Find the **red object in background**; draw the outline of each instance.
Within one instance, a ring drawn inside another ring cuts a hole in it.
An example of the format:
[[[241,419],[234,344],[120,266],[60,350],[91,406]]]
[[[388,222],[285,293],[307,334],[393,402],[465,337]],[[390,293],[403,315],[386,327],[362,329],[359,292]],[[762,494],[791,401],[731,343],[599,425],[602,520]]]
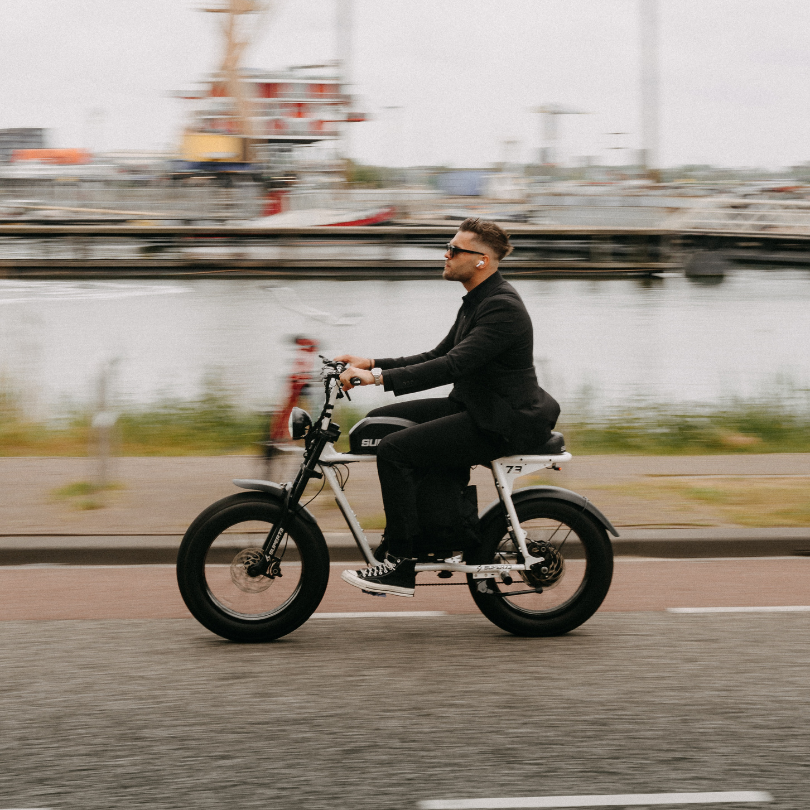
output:
[[[287,431],[287,425],[291,411],[296,405],[304,389],[310,380],[314,356],[319,348],[316,341],[308,338],[299,336],[295,338],[295,343],[298,348],[293,368],[288,380],[288,395],[284,405],[273,416],[269,439],[269,445],[288,440]]]
[[[366,216],[361,216],[356,219],[330,223],[333,226],[361,226],[381,224],[395,217],[396,211],[396,207],[387,207],[374,212]]]
[[[271,83],[268,82],[259,84],[259,95],[263,98],[278,98],[281,94],[281,89],[279,83]]]
[[[287,191],[283,190],[268,192],[265,198],[264,206],[262,212],[262,216],[270,216],[282,213],[286,210],[286,199]]]

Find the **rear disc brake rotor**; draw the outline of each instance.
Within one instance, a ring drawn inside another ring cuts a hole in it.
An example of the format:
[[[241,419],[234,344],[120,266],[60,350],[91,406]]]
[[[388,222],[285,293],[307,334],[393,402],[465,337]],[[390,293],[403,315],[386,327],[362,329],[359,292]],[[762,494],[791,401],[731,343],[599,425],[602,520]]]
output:
[[[519,572],[525,582],[533,587],[547,589],[554,587],[559,581],[563,575],[565,566],[562,554],[552,545],[545,543],[529,543],[528,548],[529,553],[534,557],[544,557],[543,562],[532,565],[529,570]]]

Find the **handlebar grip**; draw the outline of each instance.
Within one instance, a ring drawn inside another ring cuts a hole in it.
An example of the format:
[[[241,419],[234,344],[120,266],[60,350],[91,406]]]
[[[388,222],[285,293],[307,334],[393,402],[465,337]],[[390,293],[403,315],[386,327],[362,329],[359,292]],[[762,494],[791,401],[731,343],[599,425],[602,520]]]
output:
[[[362,381],[359,377],[352,377],[349,382],[353,385],[351,386],[356,386],[360,385]]]

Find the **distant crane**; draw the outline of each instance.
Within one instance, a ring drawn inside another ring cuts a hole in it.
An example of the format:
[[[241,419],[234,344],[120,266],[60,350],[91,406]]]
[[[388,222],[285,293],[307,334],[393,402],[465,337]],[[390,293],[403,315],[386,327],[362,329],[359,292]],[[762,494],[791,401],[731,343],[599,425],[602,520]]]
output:
[[[559,125],[558,120],[560,115],[567,115],[588,114],[584,111],[567,108],[558,104],[546,104],[541,106],[533,108],[532,112],[539,114],[541,118],[541,146],[539,152],[539,163],[553,168],[557,166],[559,158],[557,150],[559,139]]]
[[[232,113],[240,132],[245,139],[245,158],[250,162],[252,155],[252,141],[256,135],[254,131],[252,101],[245,83],[240,75],[241,63],[245,52],[259,31],[272,4],[271,0],[227,0],[218,6],[206,7],[204,11],[226,15],[221,23],[225,42],[225,48],[219,72],[224,77],[229,97],[234,100],[236,109]],[[256,15],[249,19],[247,15]]]

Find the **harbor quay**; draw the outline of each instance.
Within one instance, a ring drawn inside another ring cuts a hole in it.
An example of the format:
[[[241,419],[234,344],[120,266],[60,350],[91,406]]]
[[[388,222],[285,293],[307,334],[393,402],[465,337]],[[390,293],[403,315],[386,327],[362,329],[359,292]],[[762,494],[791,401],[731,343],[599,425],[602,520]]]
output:
[[[435,276],[447,243],[456,229],[452,224],[426,227],[350,226],[295,228],[159,225],[0,225],[0,278],[47,278],[90,277],[139,278],[205,276],[214,273],[235,276],[304,277],[380,277],[415,278]],[[502,270],[508,275],[646,275],[675,269],[672,233],[653,229],[534,228],[522,226],[511,229],[515,253],[504,261]]]
[[[455,232],[453,224],[422,226],[340,226],[288,228],[224,225],[77,225],[14,224],[0,226],[0,278],[181,278],[210,276],[296,278],[434,278],[446,244]],[[810,234],[675,231],[664,228],[542,227],[516,225],[509,227],[515,250],[501,265],[506,276],[593,277],[647,276],[670,272],[700,275],[723,275],[729,262],[759,264],[806,265],[810,260]]]

